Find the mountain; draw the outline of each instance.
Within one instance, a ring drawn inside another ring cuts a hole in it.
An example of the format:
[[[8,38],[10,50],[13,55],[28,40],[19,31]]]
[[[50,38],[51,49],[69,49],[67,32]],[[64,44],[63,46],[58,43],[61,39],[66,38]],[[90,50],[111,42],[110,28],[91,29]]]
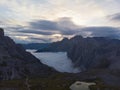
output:
[[[55,42],[49,44],[47,47],[38,49],[37,52],[62,52],[66,51],[70,48],[69,45],[70,47],[69,40],[70,39],[65,38],[61,41]]]
[[[53,42],[48,48],[47,46],[47,50],[55,52],[63,51],[67,52],[67,56],[71,59],[75,67],[79,68],[81,71],[80,73],[74,74],[69,74],[69,76],[72,75],[74,75],[70,78],[78,78],[75,80],[86,81],[92,81],[103,82],[100,84],[104,84],[109,86],[116,87],[120,85],[120,49],[120,40],[108,38],[106,37],[93,37],[83,38],[83,37],[78,35],[70,39],[62,39],[64,40],[57,42]],[[46,48],[41,50],[46,52]],[[112,89],[115,90],[119,90],[117,89]],[[38,51],[40,51],[39,49]]]
[[[10,38],[4,35],[4,31],[1,27],[0,30],[0,80],[7,80],[9,81],[1,81],[0,86],[4,86],[8,85],[8,87],[19,86],[20,88],[24,86],[24,81],[20,78],[29,77],[37,77],[35,78],[29,78],[30,83],[32,88],[34,87],[39,88],[43,87],[44,88],[49,88],[44,90],[54,89],[53,88],[54,85],[56,88],[55,90],[59,88],[65,87],[66,88],[70,86],[74,81],[88,81],[97,82],[98,86],[106,88],[106,86],[110,88],[114,87],[119,86],[120,82],[120,65],[120,59],[119,61],[120,55],[120,41],[115,39],[104,38],[102,37],[84,38],[80,36],[76,36],[70,39],[65,38],[61,41],[52,43],[46,47],[45,48],[49,49],[46,51],[51,51],[55,52],[62,51],[66,51],[68,56],[72,61],[73,62],[75,67],[79,67],[80,68],[82,72],[76,74],[68,73],[58,73],[53,69],[47,66],[42,64],[39,60],[28,52],[26,52],[24,48],[19,44],[17,44]],[[20,79],[18,80],[10,80],[11,79]],[[114,90],[120,90],[118,89],[111,89]],[[62,90],[64,89],[59,89]]]
[[[72,43],[71,47],[67,53],[68,57],[71,59],[74,64],[74,66],[81,68],[81,70],[87,70],[96,68],[100,69],[104,68],[107,69],[105,68],[112,69],[120,69],[120,59],[119,61],[120,57],[120,40],[107,38],[108,37],[100,37],[86,38],[82,38],[81,36],[77,36],[72,38],[71,37],[70,42],[72,42]]]
[[[44,76],[49,75],[56,72],[55,70],[47,66],[42,64],[38,59],[28,52],[26,52],[24,48],[20,45],[15,43],[12,39],[7,36],[4,35],[4,31],[1,27],[0,30],[0,80],[4,80],[15,79],[23,78],[27,76],[31,77],[38,76]]]
[[[96,68],[101,69],[105,68],[112,69],[120,69],[120,59],[119,61],[120,57],[120,40],[107,38],[108,37],[92,37],[84,38],[81,36],[76,36],[70,39],[68,39],[66,38],[61,41],[51,43],[51,45],[49,45],[49,46],[42,49],[39,49],[38,52],[44,52],[48,51],[53,52],[66,51],[68,56],[72,61],[73,62],[75,67],[78,67],[83,71]]]
[[[49,43],[31,43],[27,44],[20,44],[26,49],[37,49],[35,50],[39,49],[42,49],[46,47],[49,47],[47,46],[51,44]]]

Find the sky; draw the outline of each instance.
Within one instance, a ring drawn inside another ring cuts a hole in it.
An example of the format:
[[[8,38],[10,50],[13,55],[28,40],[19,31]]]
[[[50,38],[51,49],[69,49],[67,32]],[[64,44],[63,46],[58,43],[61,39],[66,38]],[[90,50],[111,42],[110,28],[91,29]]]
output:
[[[61,40],[65,37],[69,37],[68,38],[72,37],[76,35],[81,35],[84,37],[109,37],[116,38],[120,39],[120,9],[119,11],[120,5],[120,0],[0,0],[0,27],[3,27],[5,30],[5,34],[11,37],[15,42],[20,43],[46,43]]]

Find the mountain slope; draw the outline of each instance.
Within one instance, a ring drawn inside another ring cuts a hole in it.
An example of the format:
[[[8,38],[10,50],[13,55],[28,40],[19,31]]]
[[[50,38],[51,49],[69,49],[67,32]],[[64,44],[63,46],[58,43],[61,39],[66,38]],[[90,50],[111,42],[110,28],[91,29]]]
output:
[[[15,79],[22,78],[27,76],[31,77],[36,76],[43,76],[51,74],[55,72],[57,72],[51,68],[47,67],[49,66],[44,65],[35,57],[31,54],[25,51],[25,49],[20,45],[15,44],[15,42],[10,38],[6,36],[4,36],[4,31],[1,27],[0,30],[0,79],[2,80]]]
[[[101,68],[99,69],[103,68],[116,69],[120,69],[120,65],[119,67],[120,61],[120,41],[115,39],[111,39],[102,37],[86,38],[81,38],[78,36],[75,37],[71,39],[70,38],[70,42],[73,42],[71,46],[71,48],[68,52],[68,57],[71,58],[72,61],[76,67],[80,67],[82,70],[86,70],[94,68]]]

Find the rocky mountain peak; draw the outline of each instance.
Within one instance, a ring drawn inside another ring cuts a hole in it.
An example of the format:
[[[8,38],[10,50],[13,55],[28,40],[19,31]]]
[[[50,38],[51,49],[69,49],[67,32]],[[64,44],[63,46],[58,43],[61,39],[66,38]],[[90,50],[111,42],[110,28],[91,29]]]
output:
[[[70,39],[73,40],[80,40],[84,38],[80,35],[76,35],[78,36],[74,36],[74,37]]]
[[[69,39],[65,37],[65,38],[62,39],[63,42],[66,41],[70,40]]]

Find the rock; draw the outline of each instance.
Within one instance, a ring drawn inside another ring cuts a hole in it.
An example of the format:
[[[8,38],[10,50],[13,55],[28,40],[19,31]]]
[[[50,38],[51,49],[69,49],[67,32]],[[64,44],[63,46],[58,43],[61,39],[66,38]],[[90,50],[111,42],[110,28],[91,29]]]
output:
[[[96,83],[89,83],[77,81],[71,85],[70,88],[72,90],[90,90],[89,87],[91,85],[96,85]]]

